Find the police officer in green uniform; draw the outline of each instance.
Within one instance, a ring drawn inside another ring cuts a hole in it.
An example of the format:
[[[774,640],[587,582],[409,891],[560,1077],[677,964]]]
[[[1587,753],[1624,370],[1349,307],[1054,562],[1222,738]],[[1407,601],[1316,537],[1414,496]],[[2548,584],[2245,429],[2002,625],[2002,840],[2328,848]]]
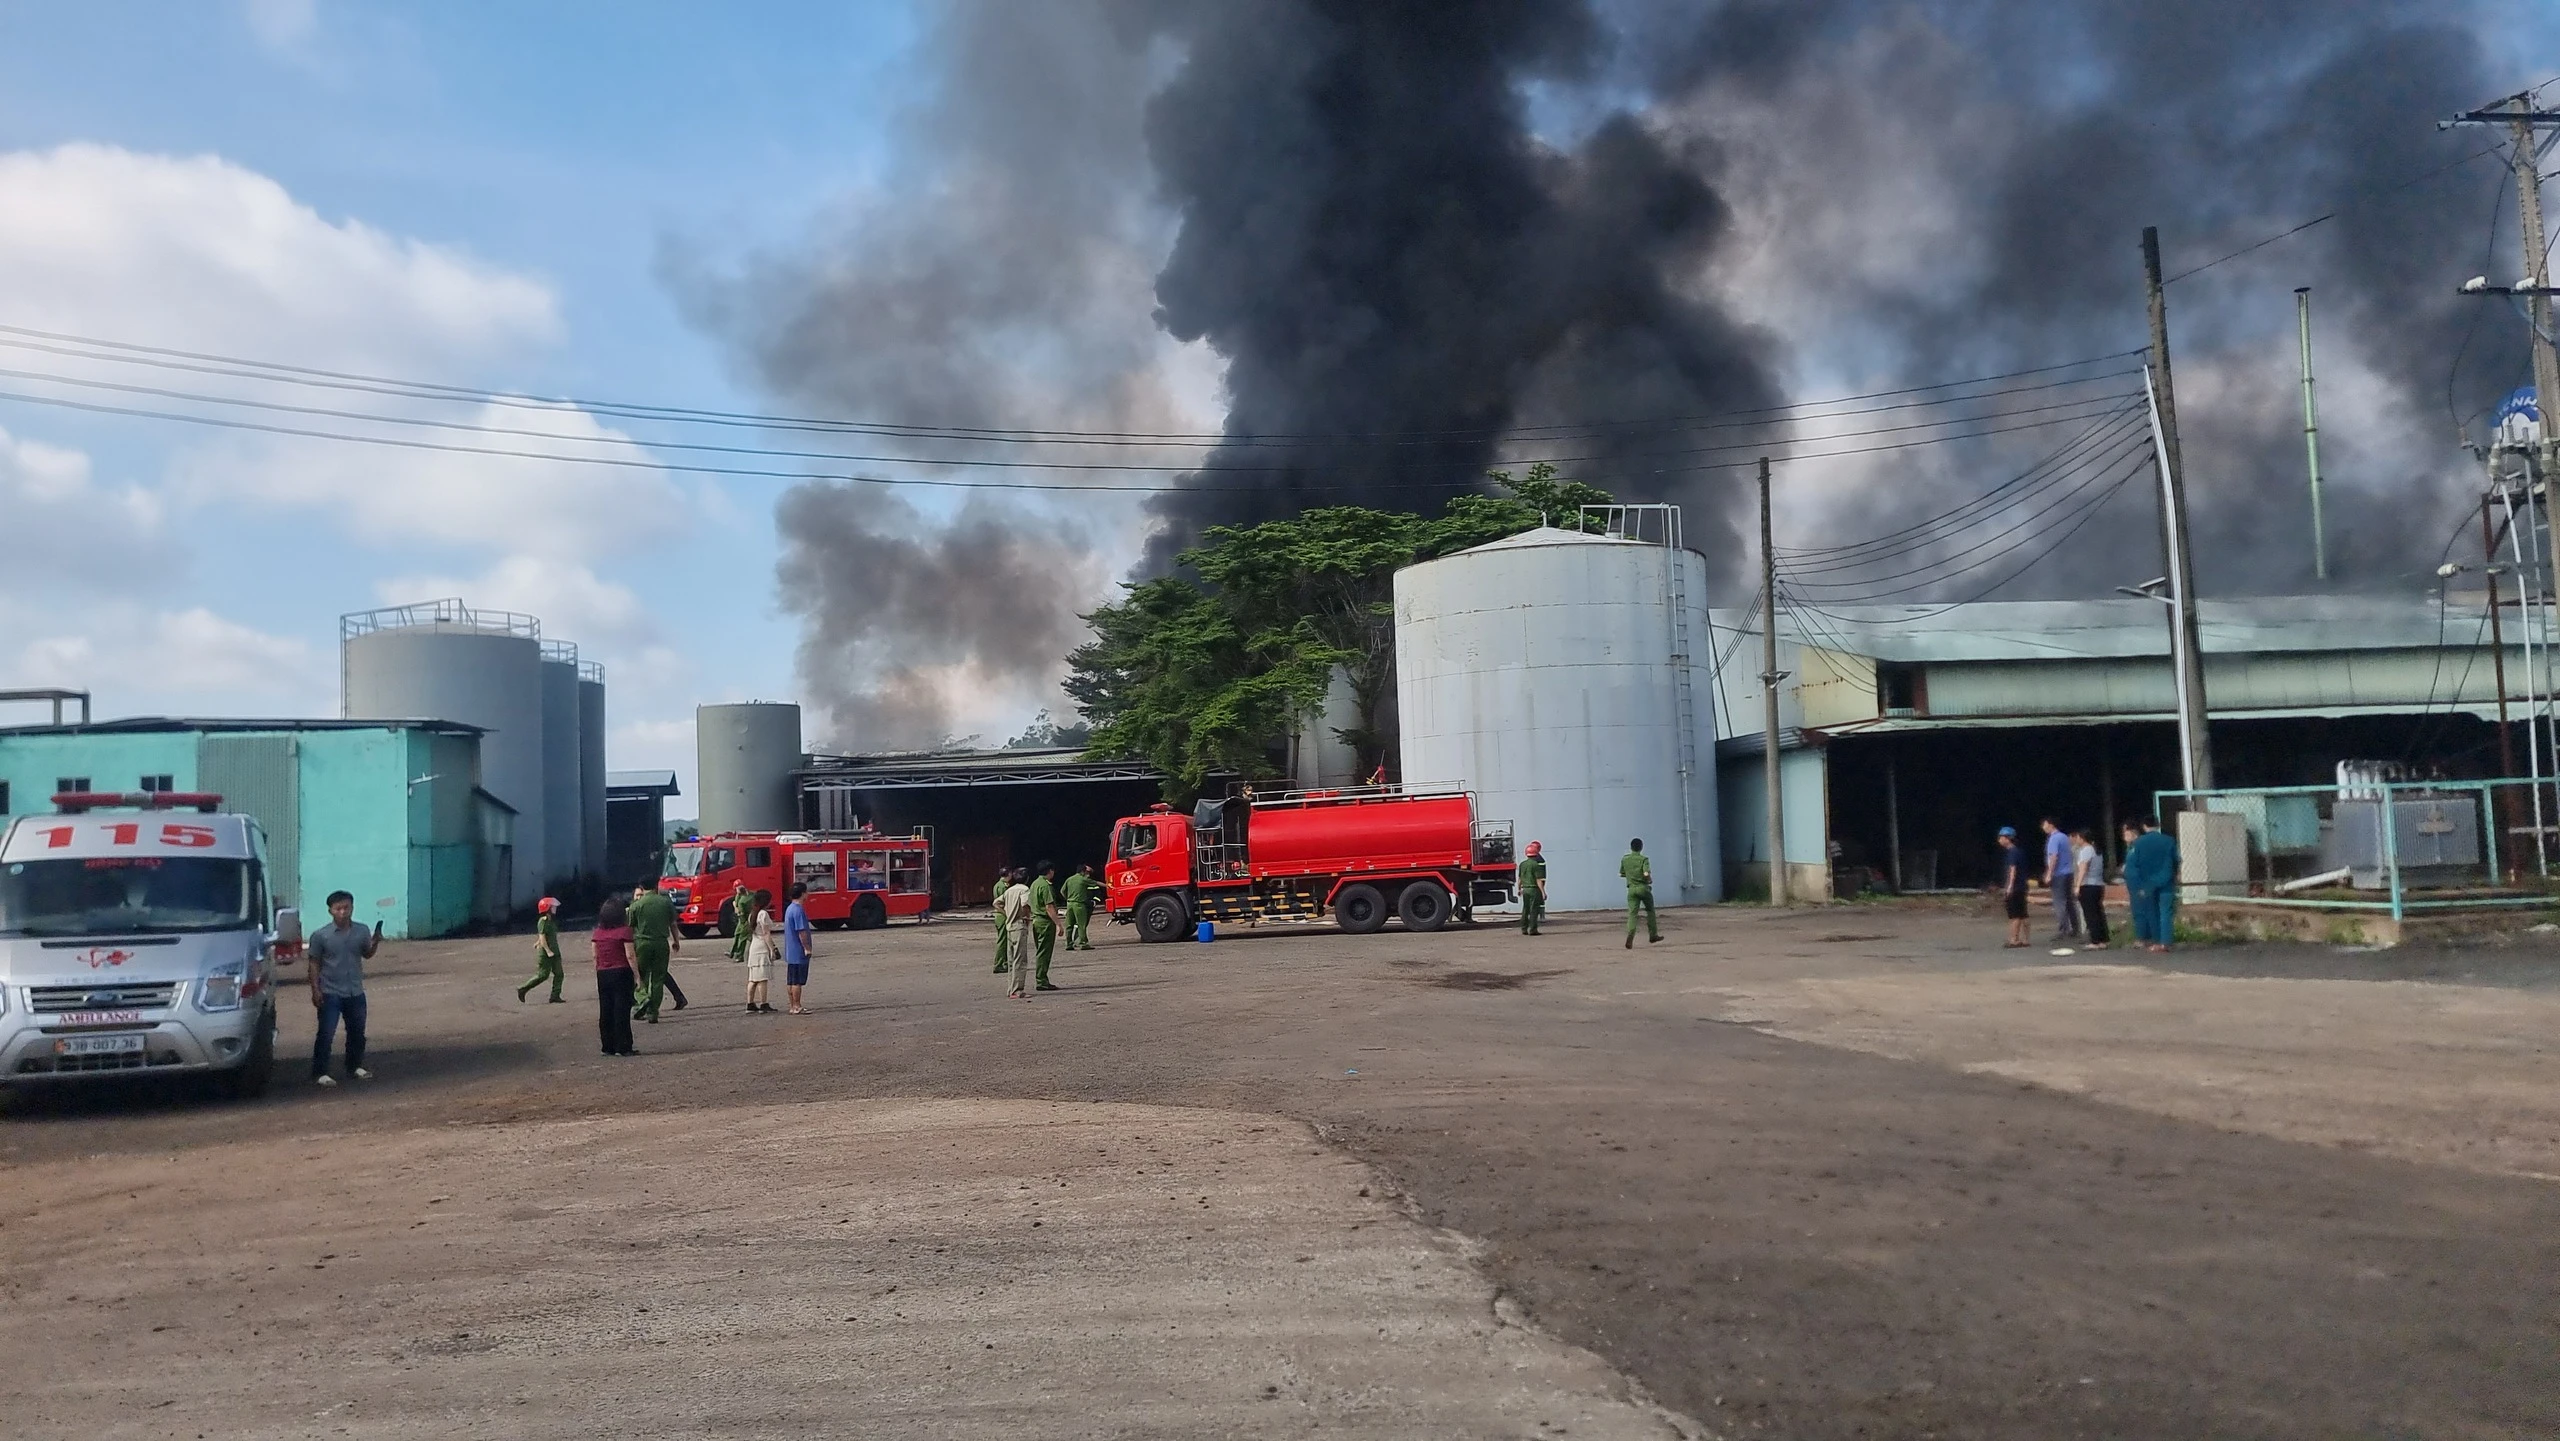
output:
[[[1544,911],[1544,884],[1546,869],[1539,841],[1530,841],[1516,869],[1516,876],[1521,908],[1521,930],[1524,935],[1539,935]]]
[[[733,962],[743,964],[752,936],[752,926],[755,909],[754,893],[749,890],[742,879],[734,883],[735,887],[726,907],[730,924],[730,955]]]
[[[1048,978],[1059,927],[1058,904],[1054,863],[1044,860],[1037,868],[1037,878],[1031,886],[1032,922],[1032,938],[1036,959],[1035,990],[1056,990]]]
[[[1065,880],[1061,891],[1066,919],[1066,948],[1070,951],[1093,949],[1089,934],[1089,923],[1097,895],[1102,888],[1092,875],[1092,866],[1088,863],[1079,867],[1078,872]]]
[[[517,990],[519,1002],[523,1002],[531,991],[538,988],[547,980],[551,989],[548,1003],[562,1003],[564,971],[555,913],[560,903],[555,897],[543,897],[538,904],[537,940],[537,973]]]
[[[1652,878],[1649,861],[1643,854],[1643,841],[1637,838],[1631,840],[1629,853],[1621,859],[1620,871],[1627,885],[1627,916],[1624,948],[1632,948],[1640,909],[1648,932],[1649,944],[1661,941],[1652,890]]]
[[[671,956],[681,945],[675,934],[675,912],[671,903],[658,889],[654,876],[642,882],[627,910],[626,923],[631,932],[633,957],[639,977],[640,990],[633,1016],[649,1023],[657,1023],[664,996],[672,993],[677,1011],[683,1010],[688,1002],[670,974]]]
[[[1011,880],[1011,871],[999,870],[992,890],[991,905],[996,933],[993,974],[1007,974],[1010,970],[1010,933],[1003,913],[1002,900]]]

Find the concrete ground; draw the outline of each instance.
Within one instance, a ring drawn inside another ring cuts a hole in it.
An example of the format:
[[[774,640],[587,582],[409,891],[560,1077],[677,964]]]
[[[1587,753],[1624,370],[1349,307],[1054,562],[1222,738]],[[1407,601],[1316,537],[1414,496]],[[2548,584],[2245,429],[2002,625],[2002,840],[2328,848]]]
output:
[[[1614,918],[1564,917],[1534,941],[1497,929],[1352,938],[1315,926],[1154,948],[1111,930],[1032,1005],[1001,1000],[982,921],[823,937],[811,1017],[745,1016],[725,958],[680,962],[695,1007],[641,1033],[642,1057],[598,1057],[586,977],[564,1007],[514,1002],[523,939],[393,946],[375,966],[376,1082],[317,1092],[289,1068],[269,1101],[238,1107],[159,1087],[15,1103],[0,1136],[11,1202],[0,1219],[0,1385],[20,1436],[1041,1435],[2271,1437],[2560,1435],[2560,949],[2447,952],[2226,948],[2163,957],[1999,951],[1996,920],[1942,910],[1839,906],[1785,915],[1726,909],[1669,914],[1666,944],[1623,951]]]

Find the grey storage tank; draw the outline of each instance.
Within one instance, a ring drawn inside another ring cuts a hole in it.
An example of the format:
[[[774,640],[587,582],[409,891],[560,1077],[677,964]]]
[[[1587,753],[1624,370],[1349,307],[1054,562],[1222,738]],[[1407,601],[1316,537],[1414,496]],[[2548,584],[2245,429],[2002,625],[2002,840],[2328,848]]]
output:
[[[556,891],[572,883],[583,865],[583,800],[580,776],[579,660],[575,644],[547,639],[541,643],[542,778],[544,851],[542,882],[547,891]]]
[[[503,865],[505,896],[481,898],[481,910],[524,911],[539,899],[548,858],[544,790],[543,667],[539,621],[528,615],[468,608],[458,598],[353,613],[341,617],[342,715],[352,720],[437,719],[482,728],[478,785],[515,811],[514,843]],[[412,779],[413,786],[470,788],[471,776],[432,775]]]
[[[699,826],[705,835],[734,831],[777,831],[795,829],[800,824],[793,774],[801,765],[801,713],[796,703],[743,703],[697,707]]]
[[[582,843],[579,876],[592,884],[600,884],[605,873],[607,796],[606,775],[606,695],[604,667],[594,662],[579,663],[578,708],[580,805]]]

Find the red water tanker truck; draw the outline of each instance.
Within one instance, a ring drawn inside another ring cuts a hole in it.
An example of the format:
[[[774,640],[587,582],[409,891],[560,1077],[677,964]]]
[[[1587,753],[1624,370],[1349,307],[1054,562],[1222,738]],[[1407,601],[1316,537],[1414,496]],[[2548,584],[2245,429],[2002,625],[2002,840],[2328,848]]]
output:
[[[1512,824],[1478,820],[1473,796],[1465,792],[1424,793],[1382,786],[1203,801],[1188,814],[1161,805],[1116,822],[1105,876],[1108,910],[1114,922],[1135,924],[1144,942],[1183,939],[1202,921],[1317,918],[1329,912],[1348,934],[1375,933],[1393,916],[1413,931],[1435,931],[1454,919],[1470,920],[1474,907],[1512,900],[1515,880]]]

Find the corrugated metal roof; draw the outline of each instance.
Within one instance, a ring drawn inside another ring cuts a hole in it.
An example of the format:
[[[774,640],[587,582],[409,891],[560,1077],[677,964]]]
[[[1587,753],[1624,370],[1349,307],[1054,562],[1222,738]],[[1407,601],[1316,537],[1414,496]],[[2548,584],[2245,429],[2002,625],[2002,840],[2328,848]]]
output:
[[[281,732],[404,729],[426,730],[446,734],[478,736],[486,733],[484,728],[458,722],[429,719],[239,718],[130,717],[79,724],[41,724],[0,728],[0,736],[37,735]]]
[[[631,770],[607,771],[606,778],[608,798],[620,791],[625,798],[649,795],[670,796],[680,794],[675,770]]]
[[[1850,647],[1876,659],[1906,663],[2166,657],[2168,650],[2167,608],[2157,601],[2128,599],[1976,602],[1952,607],[1921,605],[1826,605],[1819,613],[1794,619],[1781,612],[1781,636],[1820,648]],[[2473,646],[2482,621],[2478,610],[2441,609],[2433,595],[2423,596],[2264,596],[2198,602],[2199,635],[2207,655]],[[1719,609],[1712,618],[1722,631],[1741,630],[1742,610]],[[2511,613],[2505,630],[2510,647],[2521,643],[2522,621]]]

